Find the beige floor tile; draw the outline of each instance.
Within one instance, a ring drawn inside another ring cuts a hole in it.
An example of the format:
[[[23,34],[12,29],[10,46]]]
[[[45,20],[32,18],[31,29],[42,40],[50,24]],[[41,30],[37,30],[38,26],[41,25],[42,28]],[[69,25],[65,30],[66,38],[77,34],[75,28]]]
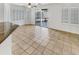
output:
[[[29,43],[31,40],[27,38],[23,40],[25,43]]]
[[[72,54],[77,55],[79,55],[79,49],[73,48],[72,49]]]
[[[51,50],[53,50],[55,46],[55,43],[57,42],[51,41],[50,41],[46,47],[47,48]]]
[[[32,44],[32,47],[37,48],[39,47],[39,43],[35,42]]]
[[[13,54],[18,55],[20,55],[24,52],[23,49],[19,48],[17,49],[13,52]]]
[[[28,54],[32,54],[30,53],[34,52],[35,48],[31,47],[26,50],[25,50]]]
[[[22,42],[17,44],[24,50],[28,49],[30,46],[31,45],[29,45],[23,41]]]
[[[55,43],[55,47],[64,48],[64,42],[60,40],[59,40]]]
[[[44,51],[45,47],[41,46],[40,46],[36,49],[42,53]]]
[[[45,49],[43,53],[45,55],[56,55],[56,53],[48,49]]]
[[[71,46],[65,45],[63,49],[63,54],[68,55],[72,54],[72,50]]]
[[[55,52],[59,55],[62,55],[63,53],[63,48],[56,46],[55,46],[53,50]]]
[[[35,41],[31,40],[28,42],[28,45],[32,45],[34,42]]]
[[[43,41],[42,42],[40,45],[46,47],[49,42],[49,39],[47,39]]]
[[[22,55],[30,55],[28,53],[24,52],[23,51]]]
[[[41,44],[43,40],[39,39],[35,39],[33,40],[39,44]]]
[[[12,34],[12,54],[22,54],[26,55],[29,54],[34,55],[32,54],[37,55],[41,55],[39,54],[43,55],[41,54],[48,55],[50,54],[51,55],[55,54],[54,55],[56,54],[59,55],[64,54],[62,55],[75,54],[79,54],[79,46],[78,48],[79,44],[79,35],[67,33],[67,32],[60,31],[52,29],[50,29],[42,27],[29,25],[24,25],[26,26],[21,26],[16,29]]]
[[[30,55],[42,55],[42,53],[40,51],[36,50]]]
[[[16,44],[12,46],[12,51],[15,51],[20,48],[17,44]]]

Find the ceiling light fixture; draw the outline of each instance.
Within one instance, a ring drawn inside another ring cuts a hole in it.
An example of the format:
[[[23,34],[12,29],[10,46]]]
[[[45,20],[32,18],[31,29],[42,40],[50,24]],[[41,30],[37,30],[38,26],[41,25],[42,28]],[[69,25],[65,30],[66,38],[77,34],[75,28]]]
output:
[[[31,3],[28,3],[28,8],[31,8]]]

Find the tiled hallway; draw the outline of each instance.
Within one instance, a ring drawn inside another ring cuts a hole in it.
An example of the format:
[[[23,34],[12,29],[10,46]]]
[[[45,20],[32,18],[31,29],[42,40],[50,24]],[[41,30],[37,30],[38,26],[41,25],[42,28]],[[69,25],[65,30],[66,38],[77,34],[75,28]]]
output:
[[[65,32],[55,30],[42,27],[29,25],[24,25],[26,26],[21,26],[16,29],[11,35],[12,35],[12,54],[17,55],[30,55],[28,54],[33,55],[57,55],[55,54],[59,55],[63,55],[66,54],[64,55],[68,54],[66,55],[71,54],[79,54],[79,35],[73,34],[72,34]]]

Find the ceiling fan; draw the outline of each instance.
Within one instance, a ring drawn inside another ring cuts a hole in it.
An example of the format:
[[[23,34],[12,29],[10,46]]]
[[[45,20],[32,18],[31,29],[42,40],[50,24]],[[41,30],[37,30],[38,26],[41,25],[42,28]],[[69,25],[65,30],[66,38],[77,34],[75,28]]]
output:
[[[31,3],[28,3],[28,8],[30,8],[37,7],[37,6]]]

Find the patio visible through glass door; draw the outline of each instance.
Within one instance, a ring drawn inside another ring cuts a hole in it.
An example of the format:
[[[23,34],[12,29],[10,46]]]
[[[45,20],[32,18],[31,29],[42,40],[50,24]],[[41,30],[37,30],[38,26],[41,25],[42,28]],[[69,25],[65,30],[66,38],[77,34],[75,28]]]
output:
[[[48,15],[47,11],[48,13],[48,9],[41,9],[41,11],[36,12],[35,23],[37,26],[46,27],[47,27],[48,17],[47,13]]]

